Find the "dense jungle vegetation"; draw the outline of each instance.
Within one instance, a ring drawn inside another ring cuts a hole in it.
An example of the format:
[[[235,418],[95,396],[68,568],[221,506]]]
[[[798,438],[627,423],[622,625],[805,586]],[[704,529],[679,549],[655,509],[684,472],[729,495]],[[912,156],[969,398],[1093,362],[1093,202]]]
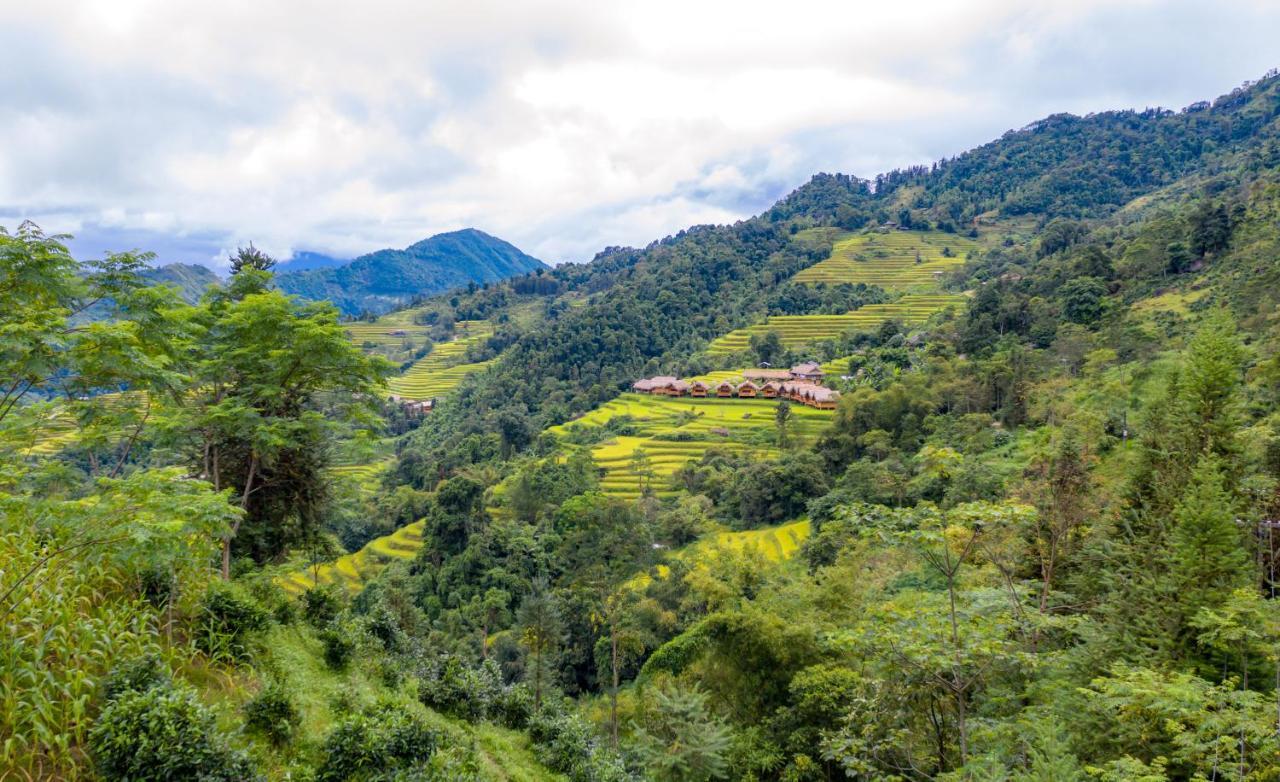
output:
[[[24,223],[0,237],[0,779],[205,780],[947,780],[1280,780],[1280,221],[1280,77],[1272,76],[1187,110],[1052,116],[951,160],[874,179],[821,174],[761,215],[730,226],[697,226],[643,248],[608,248],[588,264],[543,270],[414,302],[435,340],[466,320],[493,326],[465,349],[478,368],[423,419],[383,401],[395,364],[351,341],[334,305],[296,300],[273,285],[272,259],[251,248],[236,254],[230,278],[193,303],[145,278],[150,257],[134,251],[77,261],[60,238]],[[831,254],[840,236],[863,230],[954,233],[979,246],[936,283],[969,301],[916,326],[896,321],[793,348],[767,336],[731,356],[706,351],[713,338],[775,316],[830,314],[894,301],[904,290],[791,280]],[[745,444],[679,411],[660,430],[630,414],[600,415],[642,375],[690,376],[807,359],[838,363],[839,409],[803,419],[784,403],[742,424]],[[713,442],[666,473],[641,449],[627,457],[639,496],[612,491],[601,461],[615,442],[643,434],[655,443]],[[295,593],[283,585],[369,543],[386,565]],[[338,467],[385,461],[372,484],[341,477]]]

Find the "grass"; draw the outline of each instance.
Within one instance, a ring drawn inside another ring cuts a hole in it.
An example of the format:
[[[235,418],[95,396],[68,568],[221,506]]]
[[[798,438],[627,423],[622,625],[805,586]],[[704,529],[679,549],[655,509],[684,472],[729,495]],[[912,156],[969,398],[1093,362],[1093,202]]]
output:
[[[413,351],[429,341],[430,326],[417,323],[416,319],[427,311],[425,307],[419,307],[389,313],[373,321],[361,321],[344,324],[344,328],[355,344],[371,352],[378,352],[394,360],[403,361],[412,355]]]
[[[962,294],[907,294],[894,303],[868,305],[847,314],[831,315],[772,316],[763,323],[736,330],[714,340],[706,351],[712,355],[725,355],[749,349],[751,337],[777,332],[784,346],[791,348],[838,338],[848,331],[868,331],[877,328],[887,320],[896,319],[908,325],[921,325],[935,314],[949,307],[962,306],[966,299]]]
[[[562,436],[568,435],[574,427],[600,427],[617,418],[631,418],[628,434],[616,436],[591,448],[593,460],[604,472],[600,487],[604,493],[624,499],[635,499],[641,495],[644,482],[660,496],[668,496],[676,492],[667,479],[688,461],[701,459],[710,448],[720,448],[747,453],[757,458],[776,456],[774,414],[777,400],[655,397],[638,394],[624,394],[574,421],[550,428],[549,432]],[[812,442],[831,421],[831,413],[793,404],[789,433],[798,442]],[[635,461],[635,453],[644,450],[652,475],[642,475],[642,466]]]
[[[863,283],[898,290],[924,285],[929,286],[935,284],[939,276],[962,265],[966,254],[980,245],[976,240],[943,232],[895,231],[864,231],[836,239],[831,257],[796,274],[793,281],[811,283]],[[943,253],[949,249],[950,256]]]
[[[465,363],[467,350],[485,339],[493,332],[487,321],[465,321],[459,323],[458,337],[451,341],[435,345],[431,353],[414,363],[399,377],[391,379],[387,384],[390,392],[404,398],[414,400],[424,400],[442,396],[453,390],[467,375],[485,368],[490,362]]]

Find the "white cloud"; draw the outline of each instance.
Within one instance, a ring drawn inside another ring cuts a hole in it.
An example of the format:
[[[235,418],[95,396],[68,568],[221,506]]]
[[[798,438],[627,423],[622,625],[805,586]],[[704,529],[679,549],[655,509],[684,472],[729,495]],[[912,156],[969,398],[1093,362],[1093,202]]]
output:
[[[1060,3],[987,0],[885,3],[650,0],[646,3],[572,1],[439,3],[126,0],[52,2],[0,5],[0,221],[34,216],[52,230],[87,230],[95,241],[151,241],[183,260],[204,260],[249,239],[279,255],[299,247],[348,255],[472,224],[553,261],[586,259],[605,245],[642,244],[694,223],[732,221],[757,211],[819,169],[863,175],[952,154],[1052,111],[1184,103],[1212,96],[1276,64],[1265,60],[1280,25],[1280,9],[1268,3],[1117,0]]]

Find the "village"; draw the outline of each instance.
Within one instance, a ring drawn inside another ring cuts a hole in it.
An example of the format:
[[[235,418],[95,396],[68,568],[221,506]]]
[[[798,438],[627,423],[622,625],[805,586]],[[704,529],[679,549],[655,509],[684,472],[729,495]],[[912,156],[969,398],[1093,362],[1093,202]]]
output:
[[[767,368],[744,370],[738,383],[728,380],[709,382],[698,380],[683,380],[673,376],[658,376],[638,380],[632,384],[633,392],[661,396],[732,399],[784,399],[822,410],[835,410],[840,397],[839,392],[822,385],[825,374],[816,362],[804,362],[788,370]]]

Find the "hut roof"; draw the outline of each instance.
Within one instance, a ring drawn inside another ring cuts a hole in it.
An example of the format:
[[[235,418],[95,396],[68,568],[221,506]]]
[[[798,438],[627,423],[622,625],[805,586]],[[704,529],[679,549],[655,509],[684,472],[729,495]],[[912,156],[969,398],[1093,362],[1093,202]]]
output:
[[[791,368],[790,373],[794,375],[820,375],[825,374],[821,369],[819,364],[815,362],[804,362]]]
[[[771,379],[780,380],[790,378],[790,372],[786,370],[762,369],[751,369],[743,372],[744,377],[751,380],[767,380]]]

